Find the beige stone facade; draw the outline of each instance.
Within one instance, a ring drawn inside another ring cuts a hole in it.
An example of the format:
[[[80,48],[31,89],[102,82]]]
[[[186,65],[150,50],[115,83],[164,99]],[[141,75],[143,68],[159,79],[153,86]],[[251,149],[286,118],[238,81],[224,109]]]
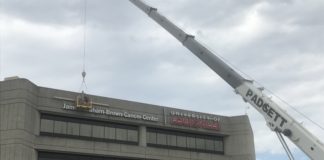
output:
[[[255,154],[252,130],[247,115],[230,117],[196,112],[161,106],[103,97],[97,96],[90,96],[93,103],[91,110],[81,110],[76,107],[75,101],[79,93],[46,88],[37,86],[27,79],[17,79],[0,81],[0,160],[54,160],[76,159],[81,160],[85,159],[98,160],[144,159],[165,160],[255,160]]]

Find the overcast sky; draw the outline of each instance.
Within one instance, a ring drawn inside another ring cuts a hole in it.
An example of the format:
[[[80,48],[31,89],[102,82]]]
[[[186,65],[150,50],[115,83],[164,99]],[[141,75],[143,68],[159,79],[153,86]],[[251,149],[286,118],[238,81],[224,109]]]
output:
[[[0,78],[16,75],[29,80],[40,86],[80,92],[84,45],[83,31],[86,30],[86,76],[87,92],[91,94],[173,107],[228,116],[248,114],[254,131],[257,160],[287,159],[280,143],[274,134],[266,126],[263,117],[241,99],[229,85],[186,49],[179,42],[141,11],[126,0],[87,0],[86,28],[83,24],[84,0],[0,0],[1,17],[0,22]],[[323,126],[324,100],[323,96],[324,92],[324,1],[319,0],[206,0],[157,0],[146,2],[159,9],[161,13],[187,32],[193,35],[208,48],[222,57],[236,67],[306,115]],[[285,109],[323,142],[324,138],[324,131],[313,125],[284,104],[280,102]],[[294,145],[289,144],[298,159],[308,159]],[[272,93],[273,99],[278,101]]]

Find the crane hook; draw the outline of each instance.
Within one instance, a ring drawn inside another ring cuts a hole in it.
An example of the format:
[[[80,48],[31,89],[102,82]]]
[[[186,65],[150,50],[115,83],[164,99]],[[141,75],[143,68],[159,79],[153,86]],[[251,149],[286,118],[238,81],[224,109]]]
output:
[[[83,82],[85,81],[86,72],[83,70],[82,74]]]

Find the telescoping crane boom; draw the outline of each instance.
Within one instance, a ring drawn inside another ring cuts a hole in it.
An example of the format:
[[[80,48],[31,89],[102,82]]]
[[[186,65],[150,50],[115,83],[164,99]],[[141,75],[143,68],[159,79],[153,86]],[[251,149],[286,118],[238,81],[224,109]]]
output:
[[[286,136],[306,154],[313,160],[319,160],[324,158],[324,147],[322,143],[295,120],[282,109],[279,105],[274,102],[265,94],[253,84],[253,82],[244,78],[218,57],[197,41],[193,38],[195,37],[186,33],[162,15],[158,13],[157,9],[147,5],[140,0],[129,0],[165,29],[184,45],[188,49],[207,65],[231,86],[235,89],[235,92],[243,97],[244,101],[250,103],[256,110],[262,114],[271,130]]]

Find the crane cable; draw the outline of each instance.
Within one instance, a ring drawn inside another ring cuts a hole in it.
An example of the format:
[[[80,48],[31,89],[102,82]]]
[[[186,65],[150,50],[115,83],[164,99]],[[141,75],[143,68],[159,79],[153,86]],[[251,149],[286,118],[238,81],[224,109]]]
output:
[[[5,4],[4,4],[5,2],[0,0],[0,81],[2,80],[3,66],[4,61],[3,59],[5,44],[5,25],[6,25],[4,13],[5,11]]]
[[[289,159],[290,160],[295,160],[295,159],[284,138],[281,134],[280,132],[276,131],[275,131],[277,135],[279,140],[283,147]]]
[[[87,28],[86,24],[87,6],[87,0],[83,0],[84,2],[83,15],[82,19],[83,18],[82,22],[83,20],[83,59],[82,74],[81,72],[82,78],[82,82],[80,87],[80,91],[81,89],[83,93],[84,92],[83,88],[85,88],[87,91],[87,86],[85,80],[86,74],[85,67],[86,51],[86,26]]]

